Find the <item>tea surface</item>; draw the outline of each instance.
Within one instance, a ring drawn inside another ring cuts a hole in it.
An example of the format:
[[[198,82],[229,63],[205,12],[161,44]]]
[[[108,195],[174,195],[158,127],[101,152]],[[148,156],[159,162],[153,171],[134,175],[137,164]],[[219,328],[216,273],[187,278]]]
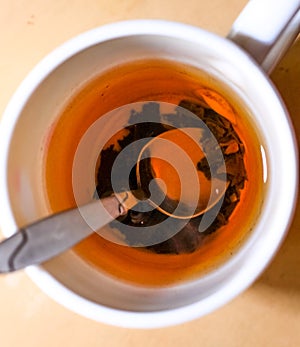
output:
[[[80,257],[96,268],[122,280],[147,285],[165,285],[193,278],[206,273],[222,263],[238,250],[250,233],[259,215],[264,196],[265,183],[263,179],[263,165],[261,155],[262,143],[257,130],[239,101],[234,98],[222,83],[214,80],[195,68],[174,62],[158,60],[132,62],[116,67],[93,80],[69,101],[60,115],[49,136],[48,150],[45,159],[45,184],[50,208],[54,211],[59,211],[76,205],[72,185],[72,169],[73,159],[79,142],[84,133],[99,117],[120,106],[141,101],[165,102],[184,107],[194,112],[195,107],[208,109],[212,118],[216,113],[230,123],[239,139],[238,144],[229,141],[225,150],[235,152],[237,145],[243,147],[243,161],[240,172],[245,171],[242,189],[239,192],[238,200],[227,221],[208,234],[200,233],[190,243],[197,242],[194,248],[184,252],[164,251],[157,246],[148,248],[122,246],[111,242],[100,236],[96,233],[76,246],[74,250]],[[111,139],[111,143],[117,143],[129,134],[127,130],[117,134]],[[198,169],[205,171],[205,161],[199,161]],[[189,228],[194,227],[195,220],[190,220]]]

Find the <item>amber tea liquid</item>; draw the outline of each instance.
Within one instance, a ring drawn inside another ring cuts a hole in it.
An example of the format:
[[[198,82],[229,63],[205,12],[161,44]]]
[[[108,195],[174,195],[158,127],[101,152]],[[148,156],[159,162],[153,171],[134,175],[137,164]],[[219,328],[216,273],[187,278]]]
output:
[[[73,159],[79,142],[86,130],[101,116],[114,109],[127,104],[142,101],[154,101],[172,103],[176,105],[182,100],[189,100],[196,103],[204,102],[232,123],[245,148],[244,161],[247,177],[239,202],[229,219],[228,223],[206,237],[201,246],[192,253],[184,254],[159,254],[143,248],[127,247],[110,242],[95,233],[73,248],[74,252],[85,261],[97,269],[121,280],[143,285],[166,285],[192,279],[210,271],[232,256],[249,236],[262,208],[265,187],[261,154],[262,142],[257,130],[250,120],[249,116],[240,104],[221,83],[213,80],[200,71],[190,66],[163,60],[148,60],[127,63],[108,71],[90,82],[73,97],[62,111],[50,134],[44,167],[46,192],[51,210],[54,212],[76,206],[72,186],[72,169]]]

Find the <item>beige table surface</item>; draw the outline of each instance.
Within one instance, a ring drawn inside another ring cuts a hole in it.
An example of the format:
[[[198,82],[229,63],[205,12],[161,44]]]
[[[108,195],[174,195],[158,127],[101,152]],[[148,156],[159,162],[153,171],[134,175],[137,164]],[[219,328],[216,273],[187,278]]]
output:
[[[218,311],[198,320],[175,327],[152,330],[134,330],[112,327],[85,319],[67,310],[51,300],[35,286],[23,271],[13,274],[0,277],[0,347],[40,347],[81,346],[89,347],[98,346],[212,346],[225,347],[270,346],[274,347],[293,346],[300,346],[300,203],[298,203],[296,215],[286,240],[278,254],[265,272],[247,291]],[[232,23],[247,1],[243,0],[126,0],[0,0],[0,115],[17,86],[35,64],[55,47],[74,35],[103,24],[119,20],[139,18],[160,18],[179,21],[196,25],[222,35],[226,35]],[[298,40],[272,74],[272,78],[282,94],[294,122],[298,139],[300,139],[300,40]]]

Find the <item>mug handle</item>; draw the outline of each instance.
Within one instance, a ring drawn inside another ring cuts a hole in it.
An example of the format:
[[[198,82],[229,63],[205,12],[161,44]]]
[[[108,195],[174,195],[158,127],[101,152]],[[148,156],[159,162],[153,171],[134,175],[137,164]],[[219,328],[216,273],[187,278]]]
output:
[[[300,0],[250,0],[238,17],[234,23],[227,37],[248,52],[261,66],[265,71],[269,74],[296,38],[300,31]]]

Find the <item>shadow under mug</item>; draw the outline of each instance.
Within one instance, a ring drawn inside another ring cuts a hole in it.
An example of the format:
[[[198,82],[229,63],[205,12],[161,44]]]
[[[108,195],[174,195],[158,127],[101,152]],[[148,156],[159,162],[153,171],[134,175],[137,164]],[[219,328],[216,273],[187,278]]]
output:
[[[282,29],[272,44],[263,44],[254,38],[250,40],[241,28],[251,10],[246,8],[233,27],[230,38],[223,38],[195,27],[173,22],[150,20],[120,22],[94,29],[69,41],[54,51],[36,66],[19,87],[6,109],[1,126],[0,193],[2,215],[1,220],[3,233],[8,237],[21,225],[37,219],[49,213],[43,185],[42,166],[46,139],[59,111],[65,103],[82,85],[115,65],[137,59],[164,58],[186,63],[205,71],[218,80],[225,81],[227,85],[243,102],[251,110],[252,120],[261,131],[266,144],[267,152],[269,183],[262,213],[249,240],[232,259],[210,274],[190,282],[158,288],[137,286],[119,281],[103,274],[91,267],[70,250],[42,265],[29,267],[25,270],[35,283],[47,294],[61,304],[86,317],[113,325],[137,328],[151,328],[178,324],[202,316],[228,302],[248,287],[266,267],[278,249],[287,231],[292,217],[297,189],[297,151],[293,132],[288,115],[280,97],[265,73],[252,57],[232,41],[236,41],[252,53],[259,52],[255,58],[269,71],[274,64],[274,52],[279,52],[274,43],[282,40],[281,47],[289,40],[283,40],[283,36],[291,38],[295,33],[294,27],[299,19],[298,7],[292,5],[283,27],[289,30],[289,35]],[[262,6],[263,1],[253,1],[251,6]]]

